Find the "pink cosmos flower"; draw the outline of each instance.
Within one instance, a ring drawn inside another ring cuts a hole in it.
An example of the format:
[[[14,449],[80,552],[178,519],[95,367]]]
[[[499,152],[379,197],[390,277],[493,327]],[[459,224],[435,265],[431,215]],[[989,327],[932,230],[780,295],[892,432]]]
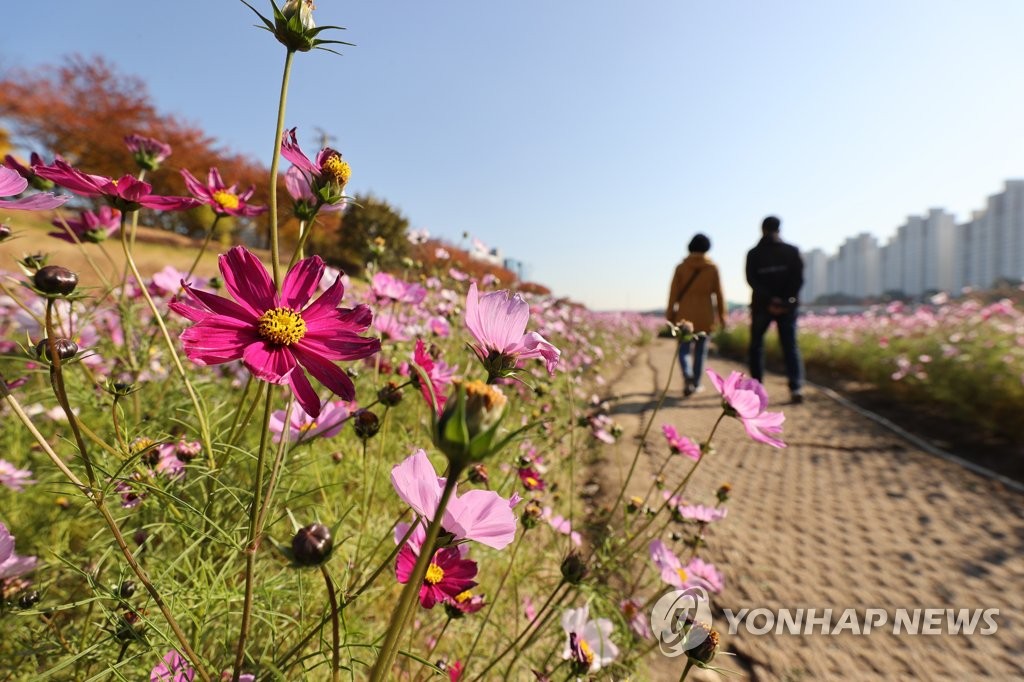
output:
[[[293,410],[287,425],[289,442],[308,441],[317,437],[332,438],[338,434],[355,410],[356,404],[340,400],[329,401],[324,404],[318,417],[314,418],[303,412]],[[271,415],[269,427],[271,432],[275,434],[273,442],[280,442],[282,434],[285,430],[285,410],[278,410]]]
[[[219,267],[225,285],[235,301],[193,288],[182,281],[188,300],[171,302],[170,308],[196,323],[180,335],[187,356],[199,365],[213,365],[239,360],[260,380],[278,384],[289,384],[303,410],[314,419],[320,415],[321,401],[306,376],[304,369],[344,400],[351,401],[356,397],[351,379],[332,361],[363,359],[380,351],[380,339],[358,336],[370,326],[373,314],[364,304],[351,309],[337,307],[345,291],[340,278],[325,292],[310,302],[325,269],[324,261],[317,256],[301,260],[285,275],[281,293],[277,292],[265,267],[254,255],[238,245],[219,257]]]
[[[728,508],[723,508],[710,507],[703,505],[695,505],[679,504],[675,507],[675,511],[681,519],[695,521],[702,523],[710,523],[723,519],[727,516]]]
[[[319,205],[319,200],[313,193],[306,175],[296,166],[291,166],[285,174],[285,186],[294,203],[294,213],[302,220],[310,220],[320,212],[326,213],[343,211],[347,204],[347,200],[343,199],[337,203]]]
[[[612,663],[619,653],[617,646],[611,640],[611,634],[614,628],[612,622],[605,618],[590,620],[588,604],[578,609],[569,609],[564,612],[561,619],[562,628],[566,632],[567,638],[562,657],[578,665],[580,670],[593,673]]]
[[[518,468],[517,473],[520,480],[528,491],[545,490],[546,484],[541,475],[534,467],[528,466]]]
[[[425,288],[417,284],[406,282],[386,272],[378,272],[373,277],[371,283],[371,290],[378,302],[398,302],[416,305],[423,301],[427,293]]]
[[[682,454],[691,459],[698,461],[701,457],[701,451],[700,446],[690,439],[680,435],[674,427],[668,424],[663,424],[662,429],[663,433],[673,454]]]
[[[181,169],[181,174],[190,193],[199,200],[212,208],[217,215],[243,216],[248,217],[259,215],[268,210],[265,206],[250,205],[248,201],[255,192],[255,187],[251,186],[243,192],[237,192],[236,185],[226,186],[217,168],[212,166],[208,173],[207,183],[203,185],[186,169]]]
[[[121,212],[104,204],[96,212],[86,210],[80,212],[79,219],[69,219],[65,221],[57,219],[50,222],[59,230],[47,235],[69,242],[74,243],[72,237],[63,229],[65,222],[80,242],[99,243],[110,237],[120,229]]]
[[[135,134],[124,136],[124,141],[128,149],[133,155],[139,166],[147,170],[156,170],[163,161],[172,154],[172,149],[170,145],[156,139]]]
[[[0,199],[0,209],[32,211],[53,209],[65,203],[71,197],[67,196],[57,196],[51,193],[39,193],[29,196],[11,200]],[[0,197],[14,196],[24,192],[28,186],[29,182],[16,171],[5,166],[0,166]]]
[[[32,477],[32,471],[25,469],[19,469],[6,460],[0,459],[0,485],[4,486],[15,492],[21,492],[25,486],[37,482],[30,477]]]
[[[475,562],[464,558],[458,548],[446,547],[436,551],[427,569],[419,595],[421,606],[430,610],[437,603],[452,600],[458,595],[478,585],[474,580],[478,570]],[[396,564],[396,575],[398,582],[404,584],[408,582],[413,572],[418,554],[406,543],[399,552]]]
[[[195,677],[195,671],[187,659],[178,652],[173,649],[167,652],[159,664],[152,668],[150,675],[150,682],[192,682]]]
[[[673,553],[659,538],[650,543],[649,548],[651,559],[660,572],[661,579],[666,583],[678,589],[686,589],[696,586],[708,589],[709,587],[706,580],[700,576],[692,575],[684,568],[678,556]]]
[[[465,315],[466,324],[477,343],[472,347],[492,377],[508,375],[508,370],[518,367],[521,361],[530,358],[543,358],[549,375],[553,375],[561,353],[558,349],[536,332],[525,332],[530,314],[529,304],[520,295],[504,291],[493,292],[480,297],[475,282],[470,285],[467,296]]]
[[[724,587],[724,577],[716,568],[712,563],[706,562],[698,557],[694,557],[686,566],[684,570],[690,576],[703,581],[707,589],[715,593],[720,593]]]
[[[322,148],[313,161],[304,154],[297,143],[296,128],[287,131],[287,136],[282,140],[281,154],[295,166],[303,175],[313,195],[323,204],[334,204],[341,200],[341,193],[351,174],[351,168],[339,152],[329,147]]]
[[[740,419],[749,436],[754,440],[780,448],[786,447],[784,442],[769,435],[783,432],[781,426],[785,418],[783,413],[767,412],[768,396],[761,383],[754,379],[746,377],[740,372],[731,372],[728,378],[724,379],[712,369],[705,371],[717,391],[722,395],[725,406],[730,415]]]
[[[193,198],[169,196],[159,196],[151,194],[152,186],[127,174],[116,180],[103,176],[86,174],[74,168],[58,156],[52,166],[32,166],[36,174],[81,195],[105,197],[112,205],[122,210],[131,211],[143,207],[159,210],[186,210],[200,205],[199,201]]]
[[[478,594],[474,594],[468,589],[445,602],[446,611],[454,617],[462,617],[480,611],[486,604],[484,595]]]
[[[409,374],[415,385],[419,387],[422,394],[428,405],[440,415],[447,400],[447,387],[451,382],[454,376],[455,368],[450,367],[444,362],[433,357],[426,349],[423,339],[417,339],[414,350],[412,363],[421,369],[430,381],[430,387],[424,385],[419,373],[409,369]],[[435,406],[431,397],[430,388],[432,388],[437,403]]]
[[[36,566],[37,557],[19,556],[14,552],[15,542],[15,537],[11,535],[8,529],[4,524],[0,522],[0,581],[10,578],[17,578],[33,570]]]
[[[443,514],[442,527],[458,540],[472,540],[499,550],[511,543],[515,536],[516,520],[508,501],[491,490],[470,490],[461,496],[454,492]],[[436,513],[445,484],[445,478],[439,478],[424,450],[420,449],[392,469],[391,482],[400,498],[425,520],[431,520]]]
[[[646,613],[644,611],[640,602],[634,599],[622,600],[619,605],[623,616],[629,625],[630,629],[641,639],[648,639],[652,638],[652,633],[649,626]]]
[[[573,530],[571,523],[568,519],[560,515],[555,515],[551,507],[544,507],[542,510],[542,518],[556,531],[564,535],[567,535],[575,546],[581,546],[582,542],[582,538],[579,532]]]
[[[40,155],[33,151],[30,156],[30,161],[28,166],[23,165],[15,156],[9,154],[4,156],[3,165],[15,171],[35,187],[42,190],[47,190],[53,188],[53,183],[44,179],[38,178],[32,169],[32,166],[41,165],[45,163]]]

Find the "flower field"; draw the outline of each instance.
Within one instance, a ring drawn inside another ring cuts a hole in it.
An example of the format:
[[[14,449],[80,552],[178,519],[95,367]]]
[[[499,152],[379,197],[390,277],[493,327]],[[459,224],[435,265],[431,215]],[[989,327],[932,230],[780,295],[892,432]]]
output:
[[[281,91],[266,205],[215,167],[178,170],[190,196],[168,196],[146,180],[175,154],[172,145],[128,129],[123,140],[136,165],[107,177],[77,166],[55,150],[6,159],[0,169],[0,237],[7,260],[0,268],[0,680],[356,680],[620,679],[644,671],[645,657],[668,642],[675,650],[682,680],[693,667],[712,668],[720,639],[705,617],[713,595],[725,589],[722,573],[704,555],[707,527],[727,517],[728,485],[703,500],[686,496],[687,483],[709,454],[717,427],[725,418],[741,421],[751,440],[780,449],[783,414],[768,411],[764,387],[736,372],[710,380],[721,396],[721,413],[702,441],[650,416],[623,484],[592,505],[577,490],[600,449],[622,437],[605,397],[614,375],[655,333],[660,321],[629,313],[595,313],[564,299],[528,293],[539,288],[462,270],[441,246],[430,261],[387,257],[397,243],[370,239],[363,277],[350,277],[318,256],[312,234],[356,203],[344,192],[353,170],[336,148],[306,153],[283,123],[287,86]],[[332,50],[334,26],[316,26],[309,0],[292,0],[257,17],[284,51],[284,82],[305,51]],[[182,212],[202,208],[211,220],[204,239],[189,246],[186,268],[167,265],[150,243],[143,268],[140,221],[173,227]],[[221,220],[266,226],[267,250],[225,245],[214,277],[203,266]],[[625,495],[642,453],[657,456],[662,469],[642,497]],[[695,613],[658,612],[658,596],[672,588]],[[280,226],[289,220],[298,227],[286,245]],[[402,236],[423,245],[423,234]]]
[[[965,427],[992,433],[1016,443],[1024,442],[1024,427],[1017,416],[1024,401],[1024,309],[1008,297],[994,302],[971,299],[954,301],[940,295],[927,304],[912,306],[899,303],[873,307],[859,314],[832,314],[802,313],[799,322],[799,343],[807,369],[826,377],[857,380],[875,385],[895,400],[942,413]],[[737,311],[731,315],[729,329],[715,338],[722,352],[744,358],[749,337],[747,314]],[[766,338],[766,353],[781,363],[778,340],[773,331]]]

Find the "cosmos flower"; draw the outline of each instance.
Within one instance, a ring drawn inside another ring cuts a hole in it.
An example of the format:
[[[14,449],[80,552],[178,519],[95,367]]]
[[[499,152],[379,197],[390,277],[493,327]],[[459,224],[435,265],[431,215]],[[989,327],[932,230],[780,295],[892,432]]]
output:
[[[324,273],[325,264],[317,255],[298,262],[285,276],[279,294],[262,263],[244,247],[236,246],[220,257],[219,265],[224,284],[235,301],[193,288],[182,282],[188,300],[171,302],[172,309],[196,323],[181,334],[185,354],[199,365],[211,365],[240,360],[256,378],[270,383],[290,385],[298,403],[309,416],[317,418],[321,411],[321,400],[305,375],[306,371],[344,400],[354,401],[355,389],[351,380],[333,361],[363,359],[380,351],[380,339],[361,337],[372,321],[372,313],[364,304],[351,309],[337,307],[345,291],[340,277],[325,293],[310,301]]]
[[[0,459],[0,485],[4,486],[15,492],[21,492],[25,486],[37,482],[30,477],[32,477],[32,471],[25,469],[20,469],[4,459]]]
[[[329,147],[322,148],[314,160],[310,160],[302,151],[298,144],[296,136],[296,127],[287,131],[287,136],[282,140],[281,154],[297,168],[302,175],[312,194],[321,205],[337,204],[343,200],[343,190],[351,175],[351,168],[338,151]]]
[[[691,459],[698,461],[701,456],[701,450],[700,446],[690,439],[680,435],[674,427],[668,424],[663,424],[662,429],[663,433],[673,454],[682,454]]]
[[[511,543],[515,536],[516,520],[508,500],[489,490],[471,490],[460,496],[453,493],[443,514],[442,528],[459,540],[472,540],[499,550]],[[400,498],[425,520],[430,521],[436,513],[445,484],[445,478],[439,478],[424,450],[420,449],[392,469],[391,478],[392,484]]]
[[[296,410],[292,411],[287,425],[289,442],[295,442],[300,440],[307,441],[317,437],[332,438],[340,432],[346,422],[355,410],[355,405],[345,401],[338,400],[327,402],[323,405],[319,416],[315,419],[304,413]],[[285,417],[285,410],[279,410],[272,413],[269,425],[271,432],[275,434],[273,440],[278,443],[281,439],[281,434],[286,430]]]
[[[687,569],[683,567],[681,560],[659,538],[650,543],[649,548],[651,560],[659,570],[661,579],[666,583],[678,589],[687,589],[694,586],[710,589],[710,585],[703,577],[689,573]]]
[[[74,243],[74,239],[64,230],[65,221],[67,226],[81,242],[90,243],[99,243],[112,236],[120,228],[121,212],[104,204],[95,212],[88,210],[81,211],[78,219],[70,219],[66,220],[56,219],[50,222],[59,230],[47,235],[69,242]]]
[[[37,557],[20,556],[15,553],[15,538],[4,524],[0,522],[0,581],[9,578],[16,578],[26,574],[35,568],[37,561]]]
[[[728,378],[724,379],[712,369],[705,371],[717,391],[722,395],[724,406],[729,414],[740,419],[749,436],[754,440],[780,448],[786,447],[784,442],[769,435],[783,432],[781,426],[785,418],[783,413],[767,412],[768,396],[763,386],[757,380],[746,377],[740,372],[731,372]]]
[[[479,570],[475,562],[464,558],[459,549],[454,547],[445,547],[435,552],[425,574],[419,595],[420,602],[423,607],[429,609],[439,602],[454,600],[456,596],[478,585],[473,579]],[[396,577],[399,583],[404,584],[408,582],[414,570],[419,552],[406,543],[399,552],[396,563]]]
[[[181,174],[190,193],[195,197],[212,208],[217,215],[243,216],[248,217],[259,215],[268,210],[265,206],[250,205],[248,201],[255,192],[255,187],[251,186],[243,192],[239,193],[235,185],[227,186],[224,182],[217,168],[213,167],[209,169],[207,182],[205,185],[200,182],[186,169],[181,169]]]
[[[567,640],[563,652],[563,659],[570,660],[579,672],[586,673],[593,673],[610,664],[619,655],[618,647],[610,640],[614,625],[608,618],[590,619],[588,604],[578,609],[568,609],[562,614],[561,625],[567,636]]]
[[[32,211],[53,209],[65,203],[71,197],[65,196],[57,196],[51,193],[40,193],[12,200],[0,199],[0,209],[7,210],[17,210]],[[0,166],[0,197],[5,197],[17,195],[25,191],[30,183],[15,170],[5,166]]]
[[[539,358],[544,360],[548,374],[553,375],[561,353],[558,349],[536,332],[525,332],[530,315],[530,306],[520,295],[505,291],[492,292],[480,297],[475,281],[470,286],[467,296],[465,315],[466,325],[476,341],[472,348],[487,368],[490,378],[508,376],[524,359]]]
[[[429,380],[430,386],[425,385],[419,372],[409,368],[408,373],[415,386],[419,388],[425,400],[437,414],[441,413],[447,400],[446,391],[454,376],[455,370],[439,359],[435,359],[427,350],[423,339],[417,339],[413,354],[412,364],[420,369]],[[433,400],[431,396],[431,388],[433,392]]]
[[[127,174],[116,180],[103,176],[86,174],[74,168],[61,157],[57,157],[51,166],[32,166],[36,174],[72,191],[85,196],[104,197],[114,206],[124,211],[131,211],[144,207],[159,210],[183,210],[197,207],[201,203],[194,198],[153,195],[151,185]]]
[[[150,682],[192,682],[195,677],[195,671],[187,659],[175,650],[171,648],[163,657],[160,663],[151,669]]]

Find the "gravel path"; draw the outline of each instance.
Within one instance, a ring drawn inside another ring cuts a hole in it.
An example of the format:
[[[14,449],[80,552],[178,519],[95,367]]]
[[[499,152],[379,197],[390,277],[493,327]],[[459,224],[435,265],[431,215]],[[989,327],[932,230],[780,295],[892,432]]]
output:
[[[687,497],[695,503],[713,503],[714,491],[724,481],[733,485],[728,518],[712,526],[702,557],[717,564],[726,576],[725,590],[715,598],[715,626],[722,634],[723,652],[714,663],[739,675],[724,679],[777,680],[923,680],[1024,679],[1024,494],[923,451],[885,428],[809,388],[804,405],[790,406],[784,378],[776,375],[766,379],[772,409],[786,412],[783,451],[750,441],[738,420],[724,420],[714,440],[715,449],[692,479]],[[602,489],[615,491],[636,451],[639,436],[668,377],[675,349],[673,341],[660,339],[641,351],[613,387],[613,416],[625,431],[618,444],[607,447]],[[709,382],[692,398],[681,400],[682,381],[675,367],[669,396],[656,418],[629,492],[643,496],[666,453],[660,426],[667,422],[697,441],[704,439],[720,412],[720,399]],[[752,634],[767,623],[763,615],[730,634],[724,610],[763,609],[776,613],[780,609],[832,609],[831,625],[816,625],[812,634]],[[949,634],[945,609],[996,609],[994,634],[981,634],[985,620],[972,635]],[[893,623],[899,609],[941,609],[935,624],[942,634],[894,634]],[[866,609],[884,609],[887,622],[867,634],[821,634],[821,628],[834,629],[845,609],[856,609],[862,625]],[[650,680],[677,680],[683,663],[654,654],[650,662]],[[732,362],[712,358],[710,365],[721,374],[745,368]],[[669,470],[669,484],[682,478],[684,467]],[[723,679],[704,670],[687,679]],[[645,598],[661,589],[652,584]]]

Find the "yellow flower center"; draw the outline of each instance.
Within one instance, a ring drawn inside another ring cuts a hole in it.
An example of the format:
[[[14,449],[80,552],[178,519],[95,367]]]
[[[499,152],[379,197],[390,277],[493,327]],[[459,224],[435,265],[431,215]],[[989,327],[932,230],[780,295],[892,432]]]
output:
[[[322,170],[323,174],[329,176],[330,179],[340,187],[343,187],[348,181],[351,175],[351,168],[349,164],[343,160],[340,154],[331,154],[322,164]]]
[[[682,581],[684,583],[688,581],[688,575],[684,569],[680,568],[678,570],[677,568],[677,573]]]
[[[586,663],[592,664],[594,657],[594,653],[587,641],[579,637],[578,641],[579,649],[582,656]]]
[[[525,480],[526,485],[531,488],[539,486],[539,481],[535,478],[531,476],[527,476]]]
[[[441,582],[444,578],[445,573],[443,569],[435,563],[431,563],[428,568],[425,575],[424,582],[430,585],[435,585]]]
[[[470,600],[473,596],[471,590],[467,590],[455,596],[455,601],[459,603],[463,603]]]
[[[229,210],[234,210],[238,208],[240,204],[240,200],[234,193],[224,190],[218,190],[212,194],[212,198],[223,208]]]
[[[258,320],[258,332],[261,337],[271,342],[283,345],[290,345],[299,341],[305,336],[307,328],[305,322],[299,313],[289,308],[273,308],[266,311]]]
[[[315,429],[318,425],[316,421],[314,421],[307,423],[303,424],[299,427],[300,432],[306,432]]]

